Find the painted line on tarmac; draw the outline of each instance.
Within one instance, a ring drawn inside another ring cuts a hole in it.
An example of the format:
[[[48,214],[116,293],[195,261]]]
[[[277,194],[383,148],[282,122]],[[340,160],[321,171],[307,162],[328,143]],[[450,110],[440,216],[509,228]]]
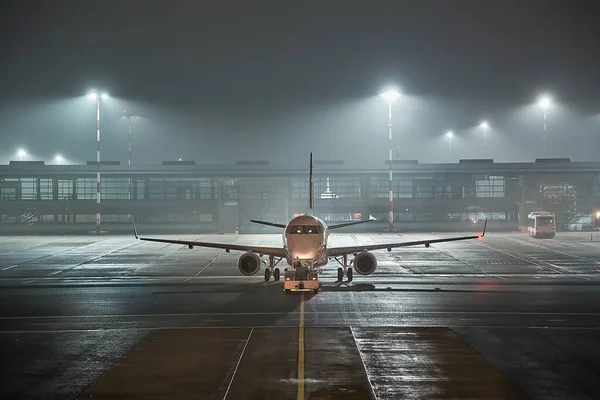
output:
[[[251,337],[254,330],[254,327],[252,327],[245,344],[243,348],[237,363],[234,370],[230,381],[226,391],[224,395],[223,400],[225,400],[226,399],[233,382],[237,371],[249,342]]]
[[[366,367],[366,365],[364,357],[354,333],[354,330],[352,326],[350,326],[350,331],[360,357],[363,368],[369,384],[370,391],[372,395],[374,400],[378,400],[378,398],[373,387],[372,383],[372,379]]]
[[[555,316],[589,316],[591,317],[600,316],[600,312],[545,312],[525,311],[521,312],[499,311],[384,311],[367,311],[344,310],[340,311],[305,311],[302,315],[338,315],[343,312],[347,314],[388,315],[497,315],[504,315],[508,316],[515,315],[530,316],[528,315]],[[11,320],[61,319],[116,318],[153,318],[176,317],[211,316],[254,316],[301,315],[300,312],[233,312],[231,313],[176,313],[154,314],[102,314],[53,316],[1,316],[0,320],[6,321]]]
[[[556,273],[562,274],[566,274],[572,272],[570,271],[551,263],[534,258],[531,258],[531,260],[528,260],[522,257],[514,255],[509,253],[484,244],[478,241],[478,245],[500,253],[527,263],[533,265],[544,267]]]
[[[305,333],[304,320],[304,303],[305,299],[304,292],[302,292],[300,302],[300,316],[298,330],[298,349],[297,372],[297,377],[298,381],[297,386],[297,400],[305,400],[305,348],[304,337]]]
[[[589,262],[596,265],[600,265],[600,261],[590,259],[585,257],[572,254],[559,250],[555,249],[551,247],[542,245],[538,243],[532,242],[528,240],[519,240],[515,238],[510,238],[508,239],[516,241],[520,243],[524,243],[533,247],[537,247],[554,252],[569,256],[570,257],[581,259]]]
[[[458,261],[478,271],[482,274],[486,276],[491,276],[502,280],[506,280],[507,279],[496,274],[488,273],[484,270],[478,267],[474,264],[468,261],[462,259],[458,257],[456,257],[447,251],[439,248],[435,249],[444,254],[445,254],[453,259]]]
[[[63,238],[52,241],[50,241],[40,244],[38,244],[26,247],[13,250],[10,250],[5,252],[1,252],[0,255],[4,255],[18,252],[22,252],[22,251],[34,249],[34,248],[48,246],[54,244],[59,243],[63,241],[70,240],[67,238]]]
[[[147,327],[108,328],[94,329],[64,329],[42,330],[6,330],[0,331],[0,334],[26,334],[31,333],[35,334],[44,333],[79,333],[84,332],[139,331],[178,330],[224,329],[247,329],[251,328],[262,329],[298,328],[298,325],[291,325],[241,326],[237,325],[235,326],[181,326]],[[560,330],[600,330],[600,325],[596,326],[569,326],[525,325],[458,325],[454,324],[446,325],[419,324],[417,325],[379,325],[375,326],[367,325],[363,326],[359,325],[355,325],[356,327],[367,328],[437,328],[441,327],[456,328],[491,329],[537,329]],[[344,324],[336,325],[329,325],[310,326],[311,329],[327,329],[345,327],[349,326]]]
[[[2,268],[2,271],[8,270],[14,268],[18,266],[20,264],[15,264],[4,268]]]
[[[193,276],[187,278],[185,281],[186,282],[192,279],[197,277],[205,270],[222,255],[227,251],[223,250],[214,258]]]

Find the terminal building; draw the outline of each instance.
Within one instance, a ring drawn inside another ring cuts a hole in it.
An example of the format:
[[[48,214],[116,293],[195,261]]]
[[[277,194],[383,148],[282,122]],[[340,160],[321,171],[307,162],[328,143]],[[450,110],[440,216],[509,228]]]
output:
[[[159,165],[143,166],[128,166],[106,161],[101,163],[101,218],[103,231],[118,233],[131,229],[130,218],[135,218],[139,230],[148,233],[186,232],[191,233],[250,233],[277,232],[277,229],[250,223],[251,218],[285,224],[293,216],[307,212],[309,191],[307,165],[273,165],[266,161],[240,161],[232,165],[197,165],[192,161],[166,161]],[[600,162],[572,162],[568,159],[540,159],[526,163],[499,163],[486,159],[468,159],[457,163],[423,164],[409,160],[393,160],[394,228],[399,231],[449,231],[476,230],[487,217],[490,229],[511,231],[525,225],[530,211],[550,211],[556,213],[556,231],[593,229],[600,204]],[[0,233],[82,232],[94,230],[96,214],[96,162],[89,162],[85,165],[49,165],[34,161],[14,161],[7,165],[0,165]],[[315,213],[327,222],[375,218],[374,223],[355,227],[382,232],[388,229],[388,163],[370,168],[356,168],[339,161],[315,161]]]

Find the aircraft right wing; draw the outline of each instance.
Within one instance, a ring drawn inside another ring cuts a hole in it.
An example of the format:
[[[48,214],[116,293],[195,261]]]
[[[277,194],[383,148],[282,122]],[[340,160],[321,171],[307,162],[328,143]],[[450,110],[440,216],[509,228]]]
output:
[[[328,257],[334,257],[356,253],[363,251],[369,251],[402,247],[421,245],[429,246],[430,244],[437,243],[483,238],[485,235],[487,223],[487,218],[484,223],[483,232],[479,235],[444,238],[430,239],[415,241],[380,244],[331,248],[327,252]]]
[[[176,244],[184,245],[192,248],[196,246],[201,247],[216,248],[226,250],[228,253],[230,250],[243,251],[248,251],[260,254],[284,258],[286,255],[285,250],[281,247],[267,247],[248,245],[241,245],[220,243],[208,242],[177,240],[157,238],[153,238],[139,237],[134,222],[134,232],[135,238],[139,240],[163,243]]]
[[[254,220],[250,220],[250,222],[264,225],[271,226],[279,228],[286,228],[286,225],[282,224],[275,223],[264,221]]]

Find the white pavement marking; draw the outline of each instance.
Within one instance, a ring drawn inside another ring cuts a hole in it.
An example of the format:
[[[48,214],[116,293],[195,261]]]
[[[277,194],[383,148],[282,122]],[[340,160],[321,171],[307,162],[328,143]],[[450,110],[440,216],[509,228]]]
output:
[[[95,256],[95,258],[91,260],[85,260],[81,262],[71,266],[67,268],[61,269],[52,273],[47,276],[51,277],[66,272],[68,272],[79,267],[83,265],[88,265],[98,261],[105,257],[116,253],[122,250],[128,249],[137,245],[137,243],[133,243],[105,253],[103,253],[99,256]],[[78,250],[87,246],[82,246],[71,250]],[[101,243],[104,241],[94,242],[89,246],[96,244]],[[104,239],[107,240],[109,239]]]
[[[220,313],[175,313],[153,314],[104,314],[52,316],[1,316],[0,320],[29,320],[44,319],[109,318],[153,318],[176,317],[211,316],[262,316],[285,315],[299,315],[299,312],[242,312]],[[524,316],[588,316],[595,317],[600,316],[600,312],[545,312],[525,311],[521,312],[499,311],[387,311],[383,310],[369,311],[351,311],[345,310],[346,314],[393,315],[478,315],[482,316],[489,315],[496,315],[509,316],[513,315]],[[340,311],[305,311],[305,315],[340,315]]]
[[[474,264],[470,262],[457,257],[456,257],[447,251],[439,248],[435,249],[442,253],[443,253],[452,258],[466,265],[467,265],[476,270],[487,276],[491,276],[502,280],[506,280],[507,279],[498,275],[489,273],[482,269],[478,267]]]
[[[291,325],[241,326],[237,325],[233,326],[174,326],[152,327],[103,328],[99,329],[88,329],[40,330],[10,330],[0,331],[0,334],[26,334],[31,333],[35,334],[46,333],[67,333],[125,331],[149,331],[172,330],[190,330],[213,329],[241,329],[256,328],[283,329],[298,328],[296,323]],[[509,325],[458,325],[454,324],[446,325],[435,325],[419,324],[417,325],[377,325],[376,328],[409,328],[413,327],[422,328],[437,328],[441,327],[475,329],[536,329],[559,330],[600,330],[600,326],[583,326],[585,327],[571,326]],[[334,325],[330,324],[328,325],[310,326],[311,329],[327,329],[345,327],[349,326],[342,324]],[[369,328],[374,326],[367,325],[359,327],[364,328]]]
[[[2,271],[8,270],[18,266],[20,264],[16,264],[12,265],[8,267],[2,268]]]
[[[66,238],[62,238],[54,241],[51,241],[45,242],[41,244],[37,244],[30,246],[9,251],[0,253],[0,256],[17,252],[21,252],[25,250],[29,250],[37,247],[41,247],[54,244],[62,241],[69,240]]]
[[[350,330],[354,341],[358,352],[361,359],[361,362],[367,378],[371,393],[372,393],[374,400],[378,400],[378,398],[372,385],[371,377],[366,367],[365,361],[359,345],[354,333],[354,330],[352,326],[350,326]]]
[[[230,381],[226,391],[224,395],[223,400],[225,400],[226,399],[234,379],[237,371],[242,359],[252,334],[254,330],[254,327],[252,327],[245,344],[243,348],[237,363],[234,370]]]
[[[193,276],[187,278],[185,281],[186,282],[192,279],[197,277],[205,270],[222,255],[227,251],[223,250],[205,266],[200,270]]]
[[[482,243],[478,241],[478,245],[506,255],[527,263],[530,264],[539,266],[544,267],[556,273],[563,274],[571,272],[561,267],[551,263],[537,259],[533,258],[530,261],[522,257],[514,255],[510,253],[503,251]]]
[[[529,240],[519,240],[516,238],[511,238],[509,237],[508,239],[529,245],[535,247],[537,247],[548,250],[575,258],[581,259],[597,265],[600,265],[600,261],[590,259],[585,257],[572,254],[559,250],[553,248],[548,246],[544,246],[540,244],[528,241]]]

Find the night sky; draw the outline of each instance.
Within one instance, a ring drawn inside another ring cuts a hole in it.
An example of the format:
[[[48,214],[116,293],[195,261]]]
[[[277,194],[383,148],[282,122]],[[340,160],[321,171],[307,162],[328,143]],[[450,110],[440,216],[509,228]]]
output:
[[[488,156],[500,161],[530,161],[540,156],[541,113],[531,106],[541,91],[551,92],[558,103],[549,116],[549,155],[592,161],[600,144],[600,24],[597,17],[600,7],[593,1],[493,1],[489,0],[347,1],[155,1],[18,1],[2,1],[0,17],[0,162],[21,146],[40,159],[61,151],[68,159],[80,162],[94,158],[94,108],[81,97],[91,85],[108,91],[113,97],[103,113],[103,159],[126,161],[126,125],[119,113],[124,106],[141,115],[134,141],[138,163],[149,164],[181,156],[202,163],[230,163],[243,158],[286,162],[292,149],[304,163],[306,151],[314,150],[318,158],[344,159],[348,163],[381,165],[387,155],[386,104],[375,95],[391,83],[407,95],[394,105],[395,138],[401,138],[401,158],[417,158],[422,162],[445,161],[449,158],[441,135],[449,128],[457,133],[451,158],[482,158],[481,145],[475,126],[486,117],[495,128],[490,133]]]

